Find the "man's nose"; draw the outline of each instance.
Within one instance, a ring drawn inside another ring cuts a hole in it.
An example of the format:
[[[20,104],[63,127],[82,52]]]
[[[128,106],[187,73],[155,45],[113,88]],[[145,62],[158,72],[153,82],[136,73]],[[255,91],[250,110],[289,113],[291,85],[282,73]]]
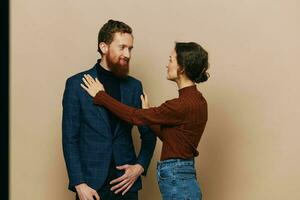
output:
[[[124,49],[124,54],[123,52],[124,57],[129,58],[130,58],[131,54],[129,50],[130,49]]]

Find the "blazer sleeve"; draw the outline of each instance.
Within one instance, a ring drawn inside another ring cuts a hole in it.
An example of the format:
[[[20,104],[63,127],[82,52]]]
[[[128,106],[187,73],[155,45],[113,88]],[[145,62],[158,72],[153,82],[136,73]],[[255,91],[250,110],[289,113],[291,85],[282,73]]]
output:
[[[64,92],[63,97],[62,106],[63,104],[62,128],[62,134],[63,152],[67,169],[69,179],[71,188],[81,183],[86,182],[83,175],[82,168],[80,160],[79,147],[79,139],[80,117],[80,110],[79,97],[77,92],[79,83],[77,84],[72,80],[68,79],[66,83]]]
[[[138,126],[138,128],[140,135],[141,142],[141,146],[137,159],[137,163],[143,166],[144,170],[143,174],[141,174],[145,176],[147,174],[148,168],[152,158],[156,143],[156,137],[152,130],[147,126]],[[142,84],[139,82],[136,92],[135,99],[135,104],[137,108],[141,108],[142,104],[141,106],[140,94],[141,95],[143,90],[142,88]]]

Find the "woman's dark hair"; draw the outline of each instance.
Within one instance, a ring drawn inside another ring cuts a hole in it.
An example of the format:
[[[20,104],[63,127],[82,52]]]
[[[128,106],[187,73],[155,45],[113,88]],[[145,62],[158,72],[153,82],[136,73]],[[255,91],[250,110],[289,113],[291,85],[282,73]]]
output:
[[[194,42],[183,43],[181,42],[176,42],[175,45],[175,49],[177,56],[177,62],[179,65],[185,72],[188,78],[194,82],[198,83],[207,81],[209,77],[209,73],[206,72],[209,67],[208,58],[208,53],[198,44]]]
[[[102,42],[109,44],[113,41],[114,34],[118,32],[119,33],[127,33],[132,34],[132,30],[130,26],[129,26],[123,22],[110,19],[107,23],[105,23],[99,31],[98,36],[98,51],[101,55],[102,53],[99,47],[99,44]]]

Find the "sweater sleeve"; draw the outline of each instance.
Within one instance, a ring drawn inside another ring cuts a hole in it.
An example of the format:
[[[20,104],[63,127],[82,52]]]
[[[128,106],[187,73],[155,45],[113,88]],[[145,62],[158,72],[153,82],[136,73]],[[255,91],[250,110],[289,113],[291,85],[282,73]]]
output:
[[[179,99],[175,99],[167,101],[158,107],[154,107],[146,109],[139,109],[133,108],[119,102],[111,97],[103,91],[99,91],[94,98],[94,104],[104,106],[116,115],[123,120],[135,125],[177,125],[183,123],[184,117],[184,109],[183,109]]]
[[[151,129],[160,140],[163,141],[163,135],[161,129],[161,125],[150,125],[150,127]]]

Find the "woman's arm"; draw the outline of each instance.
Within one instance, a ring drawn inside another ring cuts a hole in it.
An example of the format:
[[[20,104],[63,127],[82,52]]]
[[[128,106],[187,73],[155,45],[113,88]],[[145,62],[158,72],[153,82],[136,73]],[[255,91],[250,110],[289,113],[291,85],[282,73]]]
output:
[[[133,108],[121,103],[108,95],[104,91],[103,85],[97,80],[99,79],[94,80],[91,76],[85,74],[85,78],[82,79],[85,85],[81,84],[81,85],[90,95],[94,97],[94,102],[96,105],[100,105],[104,106],[117,116],[122,119],[132,124],[139,125],[153,125],[157,124],[162,125],[176,125],[182,123],[184,115],[184,111],[183,109],[179,99],[175,99],[167,101],[158,107],[154,107],[146,109],[139,109]]]
[[[163,141],[163,135],[161,129],[161,125],[151,125],[149,126],[151,129],[160,140]]]

